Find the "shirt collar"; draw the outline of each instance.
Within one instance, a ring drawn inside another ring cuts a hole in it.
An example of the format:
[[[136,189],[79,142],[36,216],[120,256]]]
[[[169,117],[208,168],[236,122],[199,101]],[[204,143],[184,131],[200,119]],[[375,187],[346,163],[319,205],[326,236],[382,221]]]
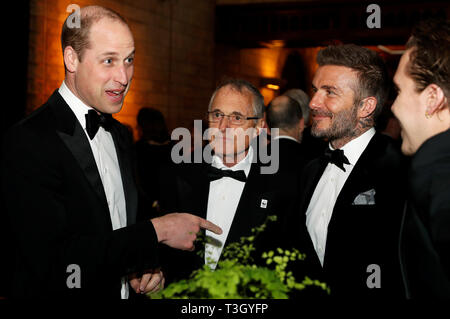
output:
[[[86,127],[86,120],[85,116],[92,107],[90,107],[83,103],[79,98],[74,95],[72,91],[68,88],[64,81],[63,81],[58,91],[59,93],[74,113],[79,122],[83,128],[84,130]]]
[[[215,155],[213,156],[212,161],[212,166],[219,169],[229,169],[233,171],[242,170],[244,170],[245,173],[247,177],[248,177],[253,158],[253,148],[249,147],[246,157],[236,164],[234,166],[230,167],[225,166],[222,160],[219,156]]]
[[[298,140],[297,140],[294,138],[290,136],[286,135],[281,135],[274,137],[274,141],[276,139],[288,139],[296,142],[299,143]]]
[[[347,158],[349,160],[350,164],[354,166],[376,132],[373,127],[368,130],[356,138],[352,140],[346,144],[340,149],[344,151],[344,154]],[[334,150],[330,142],[328,147],[332,150]]]

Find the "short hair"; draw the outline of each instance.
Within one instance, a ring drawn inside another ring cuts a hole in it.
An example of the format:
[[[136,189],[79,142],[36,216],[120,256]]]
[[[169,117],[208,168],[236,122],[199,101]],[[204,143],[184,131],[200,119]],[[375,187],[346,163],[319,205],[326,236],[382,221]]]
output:
[[[264,104],[264,99],[262,95],[258,89],[252,84],[246,80],[233,78],[229,78],[224,80],[218,85],[213,93],[208,106],[208,110],[211,111],[212,104],[215,97],[218,91],[224,87],[229,86],[233,89],[243,94],[245,90],[251,93],[253,97],[252,102],[252,107],[254,114],[253,116],[260,118],[263,118],[264,114],[265,105]]]
[[[287,103],[280,103],[274,104],[273,101],[269,104],[266,110],[266,118],[269,128],[274,128],[289,129],[294,128],[302,117],[302,110],[298,102],[292,98],[288,96],[283,96],[287,99]]]
[[[299,106],[301,107],[302,115],[306,126],[309,122],[309,111],[310,113],[309,105],[310,99],[309,97],[303,90],[299,89],[288,89],[283,95],[291,98],[298,102]]]
[[[121,22],[128,26],[126,20],[118,13],[111,9],[98,6],[87,6],[80,9],[80,27],[69,27],[67,22],[71,16],[70,14],[63,23],[61,34],[61,43],[63,54],[66,47],[71,46],[77,54],[79,61],[81,61],[83,56],[84,51],[90,47],[89,36],[92,25],[104,18],[107,18]]]
[[[421,92],[429,85],[433,83],[439,86],[443,91],[446,97],[450,99],[450,20],[436,20],[426,20],[421,22],[413,29],[412,34],[406,45],[407,49],[412,49],[410,55],[410,60],[406,69],[409,74],[415,83],[417,93]]]
[[[317,62],[319,66],[330,65],[344,66],[356,71],[358,80],[357,87],[354,88],[355,94],[355,105],[367,97],[374,96],[377,100],[376,108],[373,114],[375,120],[381,112],[387,98],[389,90],[388,74],[386,66],[383,60],[375,51],[353,44],[345,44],[343,45],[332,45],[319,51],[317,57]]]

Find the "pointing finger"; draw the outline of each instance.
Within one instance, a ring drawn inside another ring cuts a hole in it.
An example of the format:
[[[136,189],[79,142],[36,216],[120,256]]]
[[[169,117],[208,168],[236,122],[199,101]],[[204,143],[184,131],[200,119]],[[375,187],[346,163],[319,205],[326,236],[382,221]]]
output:
[[[214,233],[219,235],[222,234],[222,229],[218,226],[211,222],[207,220],[200,218],[200,227],[204,229],[212,231]]]

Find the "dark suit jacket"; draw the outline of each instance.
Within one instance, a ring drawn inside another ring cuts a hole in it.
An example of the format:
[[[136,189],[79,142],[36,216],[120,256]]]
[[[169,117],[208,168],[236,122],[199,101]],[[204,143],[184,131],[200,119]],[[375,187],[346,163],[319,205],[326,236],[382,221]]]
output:
[[[311,131],[311,126],[307,126],[303,131],[301,144],[303,149],[304,149],[304,155],[306,159],[308,162],[322,155],[324,151],[328,146],[327,142],[319,138],[312,136]]]
[[[281,138],[277,139],[279,150],[279,169],[276,175],[276,181],[280,188],[282,187],[291,192],[291,196],[297,196],[299,176],[306,163],[305,153],[302,144],[287,138]],[[272,145],[272,152],[274,152],[274,148]],[[276,142],[275,140],[272,144]]]
[[[252,165],[235,214],[225,245],[239,241],[241,237],[252,235],[251,229],[264,223],[267,217],[272,215],[283,216],[291,198],[285,190],[276,183],[276,174],[261,174],[260,169],[263,165],[259,160]],[[188,212],[206,218],[210,183],[207,177],[207,169],[210,164],[204,163],[177,164],[169,169],[162,180],[165,197],[161,202],[161,211],[166,212]],[[168,281],[172,281],[187,277],[191,272],[204,264],[204,259],[199,258],[196,252],[183,252],[170,249],[164,261]],[[255,244],[257,248],[255,255],[256,261],[260,256],[260,252],[264,251],[266,247],[271,249],[270,240],[277,235],[276,223],[270,223],[265,231],[257,240]],[[267,208],[260,207],[263,199],[267,199]],[[204,250],[204,245],[197,245],[195,249]],[[256,151],[253,156],[257,156]]]
[[[321,157],[309,163],[304,169],[301,180],[300,193],[301,198],[293,207],[286,223],[290,237],[288,241],[308,257],[295,278],[301,279],[305,275],[325,281],[331,287],[331,295],[339,297],[348,296],[361,297],[368,296],[400,296],[402,292],[397,252],[401,215],[404,203],[404,194],[402,157],[389,138],[377,133],[372,139],[357,162],[338,196],[329,224],[323,269],[320,263],[306,227],[306,211],[317,184],[328,163]],[[374,272],[368,272],[367,267],[372,264],[378,265],[381,270],[381,288],[367,288],[366,279]],[[375,189],[375,205],[352,205],[358,194]]]
[[[113,231],[107,202],[100,176],[86,135],[74,114],[56,90],[46,103],[10,130],[5,140],[4,150],[2,190],[13,236],[10,240],[15,250],[14,259],[6,261],[13,264],[12,297],[113,297],[120,298],[121,276],[148,268],[154,268],[157,264],[157,240],[155,231],[151,222],[135,223],[137,207],[137,195],[133,174],[131,153],[132,145],[125,127],[115,120],[111,130],[118,157],[125,195],[128,227]],[[68,288],[66,282],[69,275],[66,268],[72,264],[78,265],[81,270],[81,288]]]
[[[427,140],[419,149],[413,157],[409,174],[408,203],[404,214],[402,228],[400,252],[403,275],[407,291],[407,298],[450,298],[450,129]]]

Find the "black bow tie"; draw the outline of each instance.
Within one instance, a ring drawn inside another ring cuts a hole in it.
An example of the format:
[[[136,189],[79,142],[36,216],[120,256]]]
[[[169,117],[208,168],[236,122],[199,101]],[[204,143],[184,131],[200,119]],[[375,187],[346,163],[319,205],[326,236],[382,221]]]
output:
[[[216,168],[212,166],[209,166],[208,170],[207,175],[210,181],[212,181],[220,179],[223,177],[230,177],[242,182],[246,182],[247,178],[245,174],[244,170],[239,170],[235,171],[229,170],[224,170]]]
[[[342,150],[338,149],[332,150],[328,148],[325,152],[324,157],[327,161],[334,164],[345,172],[346,171],[343,164],[350,164],[350,163]]]
[[[111,126],[111,117],[113,117],[109,114],[105,114],[101,113],[99,114],[94,110],[92,109],[88,111],[89,112],[85,115],[86,117],[86,130],[91,140],[93,139],[98,131],[100,126],[102,126],[105,130],[109,130]]]

